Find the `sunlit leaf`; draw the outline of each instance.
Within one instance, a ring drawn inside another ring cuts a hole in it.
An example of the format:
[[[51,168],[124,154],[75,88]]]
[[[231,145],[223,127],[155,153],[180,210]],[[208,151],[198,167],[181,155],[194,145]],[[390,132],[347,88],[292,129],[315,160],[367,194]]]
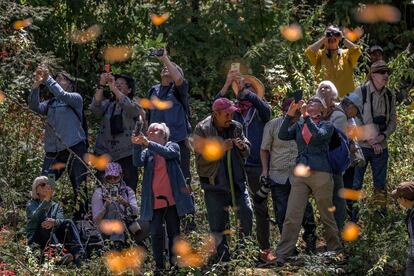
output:
[[[345,225],[342,232],[342,236],[343,240],[348,241],[353,241],[357,239],[360,233],[360,228],[354,223],[350,222]]]
[[[106,61],[110,63],[124,61],[130,58],[132,54],[132,50],[127,46],[118,46],[116,47],[109,47],[104,50],[103,56]]]
[[[31,18],[26,18],[28,19],[14,21],[13,23],[13,27],[15,30],[19,30],[25,28],[29,26],[33,23],[33,19]]]
[[[153,24],[157,26],[161,25],[166,22],[169,17],[169,13],[167,13],[169,12],[165,13],[161,15],[154,15],[156,14],[151,15],[151,20]]]
[[[292,24],[288,26],[282,26],[280,27],[280,31],[283,37],[288,40],[291,41],[296,41],[302,38],[302,30],[299,24]]]

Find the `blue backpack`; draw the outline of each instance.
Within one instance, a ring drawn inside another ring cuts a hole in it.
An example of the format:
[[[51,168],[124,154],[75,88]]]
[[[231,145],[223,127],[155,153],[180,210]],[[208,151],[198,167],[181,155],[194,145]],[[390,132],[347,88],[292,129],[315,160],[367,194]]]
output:
[[[328,157],[332,170],[333,174],[338,175],[342,175],[343,172],[349,167],[351,163],[350,150],[349,151],[350,146],[350,142],[347,136],[341,130],[334,127],[334,132],[332,136],[329,144],[329,148]]]

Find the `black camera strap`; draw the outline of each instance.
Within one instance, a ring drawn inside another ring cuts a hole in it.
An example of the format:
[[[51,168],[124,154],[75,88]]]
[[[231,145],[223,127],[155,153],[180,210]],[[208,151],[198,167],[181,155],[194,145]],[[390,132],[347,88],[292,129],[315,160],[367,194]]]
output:
[[[387,122],[388,124],[389,116],[391,111],[392,99],[392,94],[388,88],[386,88],[386,92],[383,96],[385,101],[385,115],[387,118]],[[367,85],[363,85],[361,88],[362,96],[363,100],[362,105],[362,113],[364,113],[364,106],[367,100],[367,93],[368,95]],[[371,94],[370,96],[370,100],[371,114],[372,118],[374,118],[373,109],[373,98]],[[387,99],[385,98],[388,98],[388,106],[387,103]],[[386,93],[386,97],[385,95]]]

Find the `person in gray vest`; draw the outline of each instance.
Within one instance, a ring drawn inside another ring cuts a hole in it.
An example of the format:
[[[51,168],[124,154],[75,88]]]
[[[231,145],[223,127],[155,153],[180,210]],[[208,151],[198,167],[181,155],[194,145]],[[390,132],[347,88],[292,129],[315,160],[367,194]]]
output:
[[[387,175],[388,151],[387,139],[395,132],[397,124],[396,107],[396,101],[395,94],[386,87],[389,77],[390,71],[386,63],[382,59],[372,64],[368,78],[370,80],[365,84],[356,88],[355,94],[363,99],[361,122],[362,125],[371,125],[375,130],[375,135],[368,139],[359,141],[367,164],[363,167],[355,169],[353,188],[357,190],[361,190],[363,186],[365,172],[369,162],[371,165],[375,197],[380,208],[378,214],[384,217],[386,209],[386,179]]]

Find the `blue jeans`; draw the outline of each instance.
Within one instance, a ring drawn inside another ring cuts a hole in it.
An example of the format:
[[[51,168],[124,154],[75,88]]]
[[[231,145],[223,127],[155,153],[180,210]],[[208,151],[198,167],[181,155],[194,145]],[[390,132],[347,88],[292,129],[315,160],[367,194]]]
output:
[[[168,238],[168,243],[169,261],[172,266],[173,255],[172,251],[174,240],[176,237],[180,235],[180,219],[177,212],[176,205],[158,209],[153,210],[153,217],[150,223],[151,239],[153,255],[154,259],[156,263],[156,268],[160,270],[164,269],[165,267],[164,249],[165,243],[165,226],[166,226]]]
[[[204,190],[204,197],[207,210],[207,213],[210,230],[216,238],[217,248],[217,255],[219,260],[226,261],[230,260],[230,254],[226,236],[223,232],[227,229],[229,229],[229,216],[228,207],[232,206],[231,194],[228,192],[214,191]],[[240,223],[240,231],[241,237],[243,237],[251,235],[253,219],[253,212],[251,203],[247,189],[242,193],[236,191],[237,216]]]
[[[42,250],[50,244],[55,244],[60,243],[64,245],[64,247],[68,249],[70,253],[74,255],[74,256],[78,254],[82,255],[84,252],[83,246],[80,238],[78,230],[72,220],[66,219],[58,226],[51,229],[45,229],[40,226],[36,231],[32,239],[28,243],[30,244],[35,243],[39,245]]]
[[[362,148],[363,153],[366,160],[366,166],[362,167],[356,167],[355,172],[353,186],[354,190],[360,190],[363,186],[364,175],[367,169],[368,163],[371,163],[372,174],[373,178],[373,183],[375,190],[385,190],[386,188],[387,165],[388,157],[388,150],[385,148],[381,154],[375,154],[373,149],[367,148]]]
[[[283,224],[285,220],[286,213],[291,186],[289,178],[285,184],[280,184],[273,182],[271,188],[273,207],[275,214],[277,225],[281,235],[283,228]],[[312,239],[316,241],[316,227],[312,205],[308,202],[305,211],[302,223],[304,230],[303,238],[306,242]]]

